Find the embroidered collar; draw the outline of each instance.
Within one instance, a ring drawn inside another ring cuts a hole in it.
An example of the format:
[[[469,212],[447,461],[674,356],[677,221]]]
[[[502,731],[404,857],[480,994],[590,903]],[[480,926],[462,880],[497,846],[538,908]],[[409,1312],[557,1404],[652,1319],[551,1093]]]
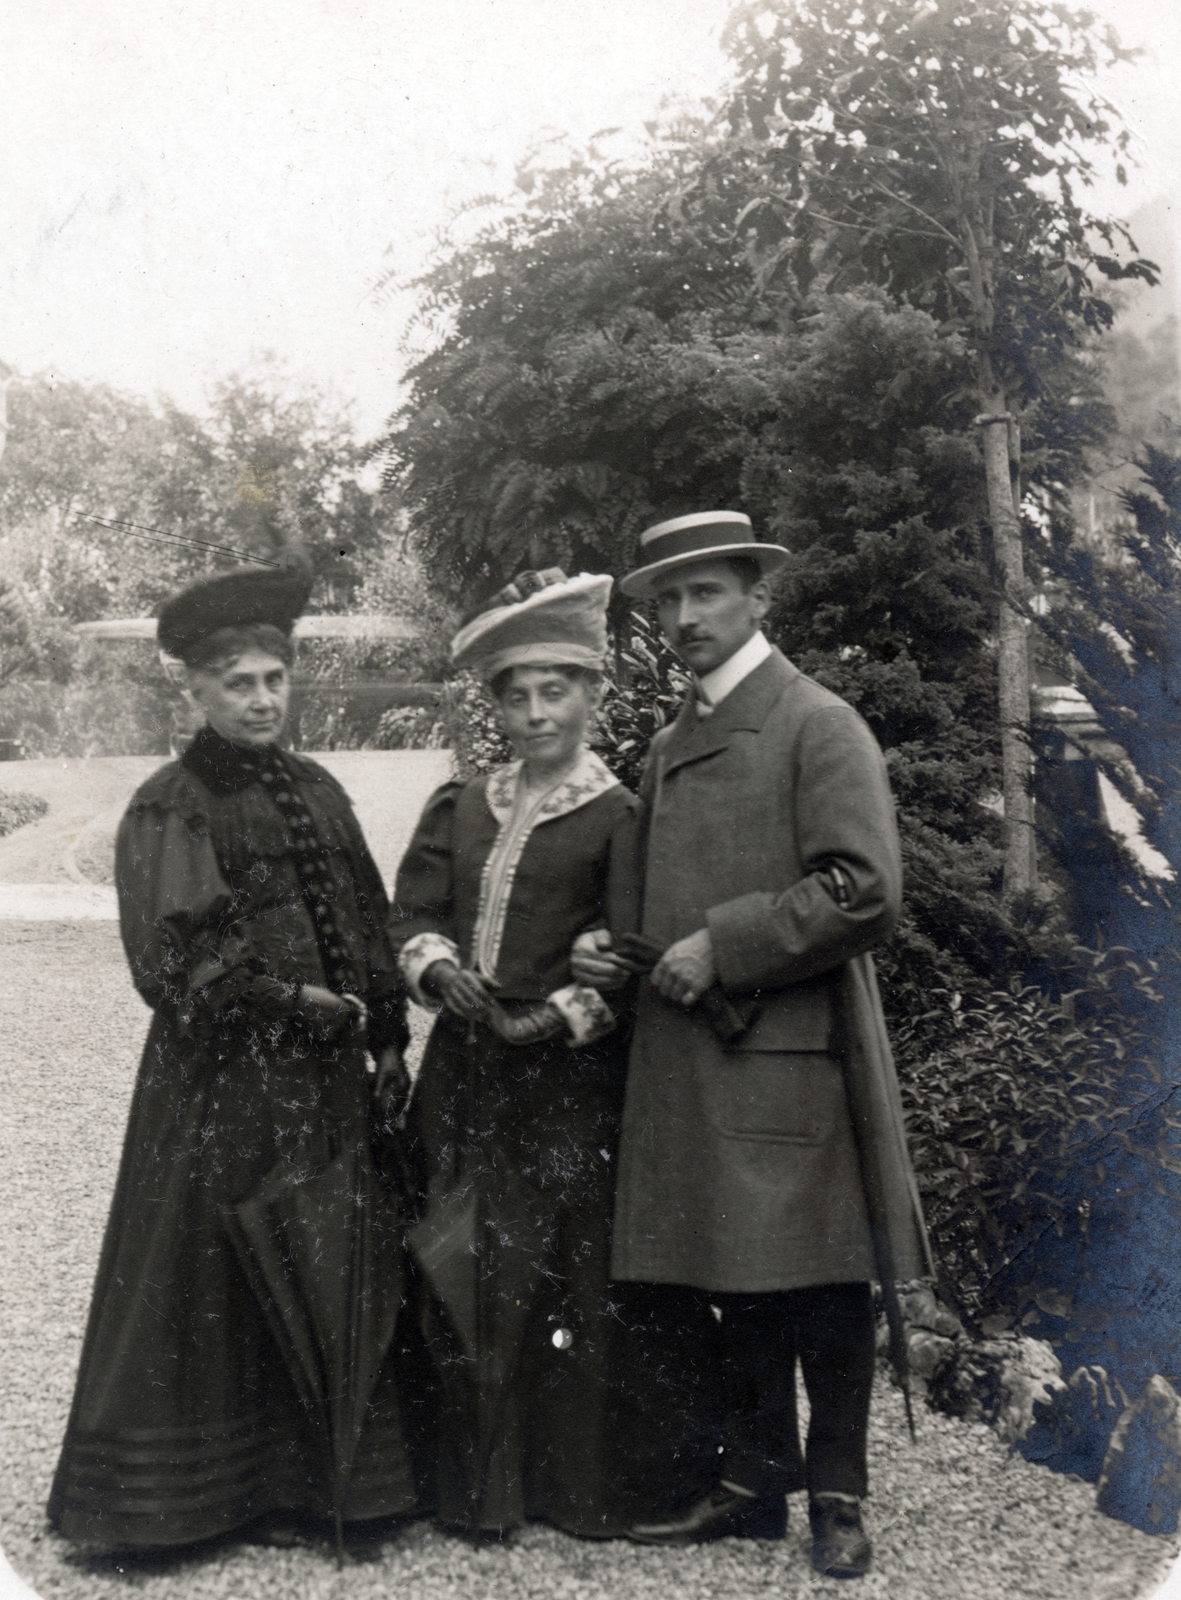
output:
[[[530,807],[530,827],[579,809],[620,782],[600,758],[584,747],[574,768],[556,787],[545,795],[535,809]],[[517,760],[495,770],[486,783],[486,798],[489,809],[503,829],[513,814],[523,761]]]
[[[262,770],[273,761],[284,764],[284,755],[274,744],[258,749],[237,746],[206,724],[198,732],[180,758],[181,765],[191,771],[213,793],[224,796],[239,792],[260,778]]]

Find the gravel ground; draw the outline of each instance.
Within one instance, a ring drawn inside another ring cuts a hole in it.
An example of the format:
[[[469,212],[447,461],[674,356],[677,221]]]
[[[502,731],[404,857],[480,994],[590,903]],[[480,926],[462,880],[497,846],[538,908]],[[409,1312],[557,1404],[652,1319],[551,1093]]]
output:
[[[27,761],[4,771],[15,786],[48,799],[51,808],[46,816],[0,841],[0,883],[113,882],[113,841],[116,827],[132,791],[163,763],[157,756]],[[348,752],[314,753],[349,792],[378,864],[389,885],[423,804],[431,792],[451,775],[451,754],[445,751]]]
[[[649,1596],[664,1600],[743,1600],[760,1595],[795,1596],[833,1588],[808,1573],[804,1507],[793,1497],[791,1531],[783,1543],[736,1541],[672,1553],[613,1543],[582,1543],[542,1527],[530,1528],[507,1546],[477,1549],[419,1523],[390,1538],[377,1559],[338,1572],[320,1551],[278,1552],[230,1544],[184,1563],[122,1572],[75,1564],[66,1545],[44,1529],[43,1508],[67,1412],[89,1293],[147,1013],[129,985],[114,923],[62,924],[1,923],[6,983],[0,997],[0,1158],[5,1259],[2,1319],[5,1359],[0,1365],[0,1543],[15,1569],[46,1600],[99,1600],[131,1591],[150,1600],[340,1600],[366,1597],[591,1600]],[[1124,1600],[1153,1593],[1178,1547],[1096,1514],[1093,1489],[1009,1456],[989,1430],[924,1413],[917,1448],[907,1442],[899,1399],[884,1382],[875,1402],[870,1519],[876,1550],[876,1569],[854,1592],[894,1600],[1001,1600]]]

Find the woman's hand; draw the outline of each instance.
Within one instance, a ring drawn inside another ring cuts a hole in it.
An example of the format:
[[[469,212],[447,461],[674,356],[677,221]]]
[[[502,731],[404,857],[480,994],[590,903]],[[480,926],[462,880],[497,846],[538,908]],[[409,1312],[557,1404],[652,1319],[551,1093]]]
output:
[[[299,991],[299,1010],[313,1038],[325,1043],[335,1040],[358,1014],[354,1003],[320,985],[304,984]]]
[[[613,951],[613,940],[610,931],[605,928],[585,931],[576,938],[571,953],[571,974],[575,981],[598,990],[612,990],[623,986],[635,970]]]
[[[343,1013],[352,1013],[354,1008],[339,995],[322,986],[305,984],[301,986],[299,993],[299,1003],[302,1010],[309,1015],[322,1019],[337,1018]]]
[[[472,1021],[481,1019],[488,1009],[489,997],[479,977],[472,971],[459,969],[454,963],[440,959],[426,969],[422,981],[423,987],[439,996],[448,1010],[463,1020]]]

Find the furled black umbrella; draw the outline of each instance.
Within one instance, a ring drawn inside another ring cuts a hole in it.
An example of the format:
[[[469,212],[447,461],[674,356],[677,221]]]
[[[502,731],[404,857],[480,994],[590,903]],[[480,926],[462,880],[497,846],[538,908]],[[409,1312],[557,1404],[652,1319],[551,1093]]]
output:
[[[405,1272],[398,1202],[377,1181],[363,1120],[333,1158],[319,1167],[281,1159],[251,1195],[221,1215],[303,1404],[315,1420],[329,1468],[338,1563],[343,1564],[343,1510],[368,1404],[392,1339],[405,1293]]]
[[[514,1379],[521,1360],[537,1295],[543,1283],[552,1229],[525,1184],[500,1170],[494,1176],[475,1163],[432,1187],[424,1217],[409,1230],[408,1240],[431,1296],[424,1324],[450,1408],[469,1418],[474,1450],[473,1482],[481,1486],[481,1500],[470,1508],[474,1522],[483,1523],[490,1466],[503,1432]]]
[[[933,1272],[917,1187],[908,1155],[902,1106],[883,1020],[872,962],[866,954],[847,961],[841,973],[841,999],[837,1011],[842,1024],[835,1044],[842,1065],[888,1333],[888,1355],[903,1396],[911,1440],[916,1438],[911,1396],[911,1370],[904,1318],[897,1290],[894,1241],[915,1230],[920,1254]]]
[[[434,1174],[420,1218],[407,1229],[407,1242],[429,1291],[424,1323],[450,1409],[469,1418],[475,1454],[472,1481],[480,1486],[480,1502],[470,1508],[473,1521],[480,1525],[486,1512],[489,1471],[504,1428],[514,1378],[520,1364],[536,1298],[545,1277],[554,1224],[528,1183],[501,1167],[493,1171],[476,1144],[459,1147],[451,1167]],[[482,1127],[482,1065],[474,1023],[469,1028],[465,1047],[470,1115],[473,1126]]]

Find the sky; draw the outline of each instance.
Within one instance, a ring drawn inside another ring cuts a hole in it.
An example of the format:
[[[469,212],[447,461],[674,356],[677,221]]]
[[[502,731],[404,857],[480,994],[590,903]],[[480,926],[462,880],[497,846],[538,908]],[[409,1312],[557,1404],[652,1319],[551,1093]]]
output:
[[[199,406],[213,382],[273,350],[295,381],[326,385],[352,405],[362,434],[375,433],[397,401],[406,302],[375,297],[372,285],[385,270],[407,275],[425,259],[434,234],[460,204],[509,185],[515,164],[536,144],[564,132],[577,142],[605,126],[637,131],[668,95],[695,99],[717,89],[725,70],[718,43],[727,0],[86,0],[4,0],[0,20],[0,359],[23,375],[45,372]],[[1181,126],[1174,68],[1181,55],[1181,5],[1175,0],[1091,0],[1145,56],[1106,84],[1136,135],[1141,165],[1128,190],[1097,194],[1100,207],[1130,214],[1148,201],[1181,199]]]

